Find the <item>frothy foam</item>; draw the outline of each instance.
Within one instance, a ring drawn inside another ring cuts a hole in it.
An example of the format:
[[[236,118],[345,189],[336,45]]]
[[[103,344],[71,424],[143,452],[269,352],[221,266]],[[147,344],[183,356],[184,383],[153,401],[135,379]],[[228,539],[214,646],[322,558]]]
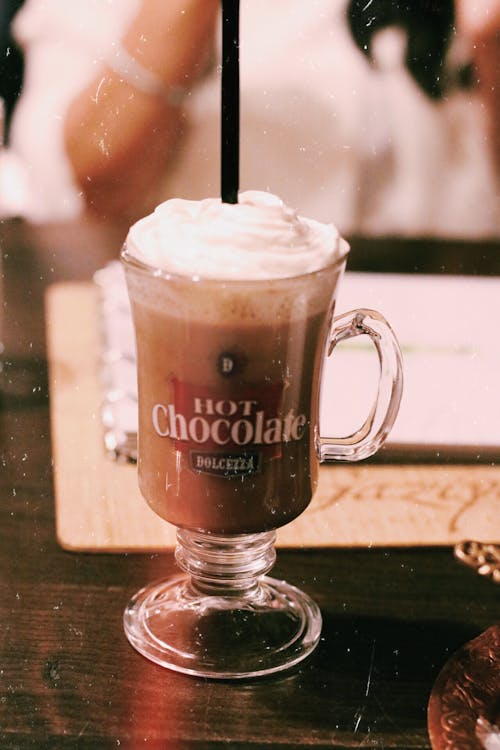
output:
[[[172,273],[205,278],[250,280],[286,278],[316,271],[329,265],[346,253],[347,245],[334,225],[321,223],[300,216],[274,195],[259,190],[240,193],[238,204],[227,204],[218,199],[195,201],[172,199],[160,204],[153,213],[134,224],[127,237],[127,249],[130,255],[151,266]]]

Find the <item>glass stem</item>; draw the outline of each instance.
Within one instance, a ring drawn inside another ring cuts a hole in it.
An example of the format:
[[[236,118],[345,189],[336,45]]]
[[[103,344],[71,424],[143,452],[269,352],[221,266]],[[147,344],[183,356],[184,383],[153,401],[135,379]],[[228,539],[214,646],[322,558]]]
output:
[[[191,585],[196,591],[216,596],[229,597],[258,597],[259,579],[273,567],[276,556],[275,547],[276,531],[271,531],[255,534],[221,536],[178,528],[175,555],[179,567],[191,577]]]

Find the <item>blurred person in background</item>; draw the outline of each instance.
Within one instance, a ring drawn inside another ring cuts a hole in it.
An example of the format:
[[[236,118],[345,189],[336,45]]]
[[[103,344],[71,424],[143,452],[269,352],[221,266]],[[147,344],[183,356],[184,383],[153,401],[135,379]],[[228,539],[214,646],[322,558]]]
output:
[[[24,202],[24,190],[20,195],[15,184],[19,181],[13,176],[20,170],[6,168],[6,160],[10,166],[12,161],[5,154],[3,147],[7,145],[11,117],[21,91],[23,72],[23,58],[20,50],[12,36],[12,20],[23,4],[23,0],[1,0],[0,5],[0,220],[10,213],[10,203],[14,202],[15,206],[21,208]]]
[[[22,5],[22,0],[3,0],[0,4],[0,95],[5,111],[5,131],[8,132],[11,116],[21,90],[23,67],[22,55],[13,38],[11,32],[12,19]]]
[[[431,2],[427,0],[277,0],[241,0],[241,189],[269,189],[304,214],[336,223],[345,234],[475,237],[499,236],[498,59],[500,0]],[[18,203],[9,208],[35,222],[70,219],[90,212],[102,218],[134,220],[169,196],[197,199],[219,194],[220,41],[219,0],[27,0],[13,22],[13,32],[25,54],[25,84],[12,122],[7,170]]]

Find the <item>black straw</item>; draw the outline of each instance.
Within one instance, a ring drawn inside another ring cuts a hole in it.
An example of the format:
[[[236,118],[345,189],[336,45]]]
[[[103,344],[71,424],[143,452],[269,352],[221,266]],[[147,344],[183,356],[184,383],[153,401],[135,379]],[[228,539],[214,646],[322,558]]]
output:
[[[221,113],[221,197],[223,202],[234,204],[238,202],[239,175],[239,9],[239,0],[222,0],[222,80]]]

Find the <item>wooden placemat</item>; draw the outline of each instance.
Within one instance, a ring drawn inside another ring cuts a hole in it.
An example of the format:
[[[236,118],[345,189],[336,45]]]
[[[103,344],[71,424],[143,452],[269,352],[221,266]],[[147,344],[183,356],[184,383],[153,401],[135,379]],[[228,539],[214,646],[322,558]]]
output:
[[[97,292],[93,283],[70,283],[53,285],[47,294],[47,331],[56,506],[56,527],[58,541],[65,549],[90,552],[155,551],[175,545],[175,530],[151,511],[139,493],[135,465],[117,463],[105,452],[100,408],[102,397],[99,376],[99,330]],[[355,546],[448,545],[465,538],[500,542],[500,467],[484,465],[349,465],[321,466],[319,488],[309,508],[297,519],[279,531],[277,544],[288,547]]]

